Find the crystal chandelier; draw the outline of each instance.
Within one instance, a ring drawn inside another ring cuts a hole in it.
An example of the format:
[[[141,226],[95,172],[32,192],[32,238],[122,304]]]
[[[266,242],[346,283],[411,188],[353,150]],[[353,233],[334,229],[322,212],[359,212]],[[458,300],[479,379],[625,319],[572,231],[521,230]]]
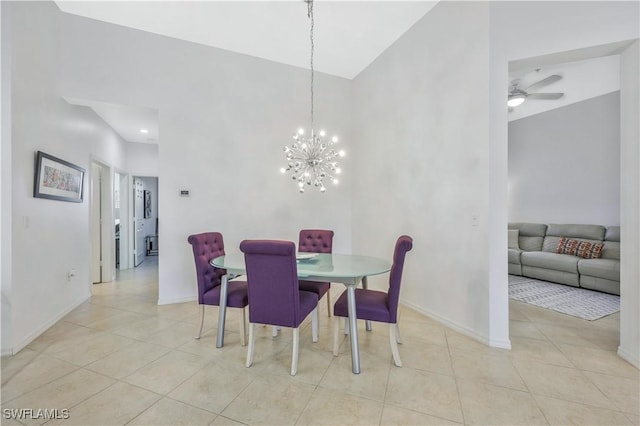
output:
[[[305,134],[305,130],[300,128],[294,136],[292,145],[284,147],[288,164],[280,169],[281,173],[291,172],[292,180],[297,182],[300,194],[305,192],[305,186],[312,186],[318,188],[320,192],[326,192],[324,182],[325,178],[337,185],[339,181],[336,175],[340,174],[341,170],[338,166],[337,158],[345,155],[344,150],[336,151],[333,146],[339,141],[336,136],[327,139],[325,130],[316,133],[313,128],[314,124],[314,65],[313,61],[314,49],[314,29],[313,0],[305,0],[308,7],[308,16],[311,22],[310,31],[311,58],[310,62],[311,88],[311,129],[309,134]]]

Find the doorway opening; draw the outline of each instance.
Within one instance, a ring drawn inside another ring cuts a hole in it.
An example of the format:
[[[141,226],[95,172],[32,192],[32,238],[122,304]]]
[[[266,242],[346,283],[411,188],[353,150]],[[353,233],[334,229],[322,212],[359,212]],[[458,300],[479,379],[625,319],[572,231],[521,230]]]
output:
[[[536,86],[538,81],[547,81],[542,91],[566,94],[568,99],[561,97],[547,101],[535,99],[511,110],[508,135],[508,222],[525,222],[545,224],[589,224],[613,227],[620,225],[620,117],[622,113],[619,106],[620,76],[619,56],[613,49],[603,56],[602,50],[587,48],[509,62],[509,83]],[[608,348],[619,344],[621,324],[619,312],[593,322],[589,322],[561,336],[553,326],[546,324],[536,326],[549,340],[567,344],[566,337],[571,334],[582,341]],[[556,322],[555,327],[561,327],[564,317],[531,308],[526,304],[510,301],[510,326],[512,335],[517,336],[528,316],[539,319],[545,317],[540,322]],[[563,174],[559,170],[569,164],[587,169],[594,163],[599,173],[579,182],[570,179],[555,179],[551,185],[548,178]],[[579,324],[569,317],[566,323]],[[593,131],[594,122],[599,131]],[[549,75],[557,78],[549,80]],[[582,203],[588,203],[585,209]]]
[[[159,256],[158,201],[158,177],[151,177],[135,176],[133,179],[133,218],[132,223],[134,231],[133,240],[133,263],[136,268],[145,261],[145,258],[152,256]]]

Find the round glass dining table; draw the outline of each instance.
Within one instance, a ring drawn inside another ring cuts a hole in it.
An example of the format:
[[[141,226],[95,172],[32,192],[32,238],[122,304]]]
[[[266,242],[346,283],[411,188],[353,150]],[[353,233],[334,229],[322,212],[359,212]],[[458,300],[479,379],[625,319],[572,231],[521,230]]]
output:
[[[347,289],[347,294],[352,363],[352,371],[356,374],[360,373],[358,341],[356,319],[355,288],[361,281],[365,289],[367,285],[367,277],[388,272],[392,264],[387,260],[369,256],[342,254],[299,253],[299,259],[297,263],[298,278],[309,281],[330,282],[338,282],[344,284]],[[224,331],[228,285],[229,280],[246,273],[243,253],[234,253],[212,259],[210,264],[216,268],[226,269],[227,274],[222,277],[217,338],[216,346],[219,348],[223,346],[224,340]]]

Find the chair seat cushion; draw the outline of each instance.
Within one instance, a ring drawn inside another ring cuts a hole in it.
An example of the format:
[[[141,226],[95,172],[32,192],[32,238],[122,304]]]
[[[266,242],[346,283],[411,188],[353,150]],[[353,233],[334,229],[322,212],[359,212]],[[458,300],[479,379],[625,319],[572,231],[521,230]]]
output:
[[[299,317],[296,324],[288,325],[290,327],[298,327],[307,316],[317,307],[318,299],[319,299],[317,294],[313,292],[304,291],[300,290],[299,293],[300,304],[299,305]]]
[[[369,320],[390,323],[390,314],[388,306],[388,297],[386,292],[366,289],[355,289],[356,303],[356,310],[357,318],[363,320]],[[347,298],[347,291],[344,291],[334,305],[334,316],[348,317]]]
[[[299,280],[299,289],[303,291],[307,291],[312,292],[318,295],[318,299],[321,299],[324,295],[329,290],[330,286],[330,282],[319,282]]]
[[[248,305],[247,281],[237,281],[231,280],[228,284],[227,307],[242,308]],[[203,304],[208,305],[215,305],[219,307],[221,286],[216,286],[203,294]]]

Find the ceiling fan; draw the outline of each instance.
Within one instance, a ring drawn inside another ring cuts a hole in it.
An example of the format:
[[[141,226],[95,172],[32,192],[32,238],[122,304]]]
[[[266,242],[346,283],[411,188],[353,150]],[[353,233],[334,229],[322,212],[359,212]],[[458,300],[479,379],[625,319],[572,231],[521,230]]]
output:
[[[507,105],[510,107],[515,107],[520,105],[527,99],[550,100],[555,100],[564,96],[564,93],[532,93],[531,91],[544,87],[560,80],[563,77],[559,75],[552,75],[534,83],[523,89],[519,87],[517,81],[513,84],[509,92]]]

